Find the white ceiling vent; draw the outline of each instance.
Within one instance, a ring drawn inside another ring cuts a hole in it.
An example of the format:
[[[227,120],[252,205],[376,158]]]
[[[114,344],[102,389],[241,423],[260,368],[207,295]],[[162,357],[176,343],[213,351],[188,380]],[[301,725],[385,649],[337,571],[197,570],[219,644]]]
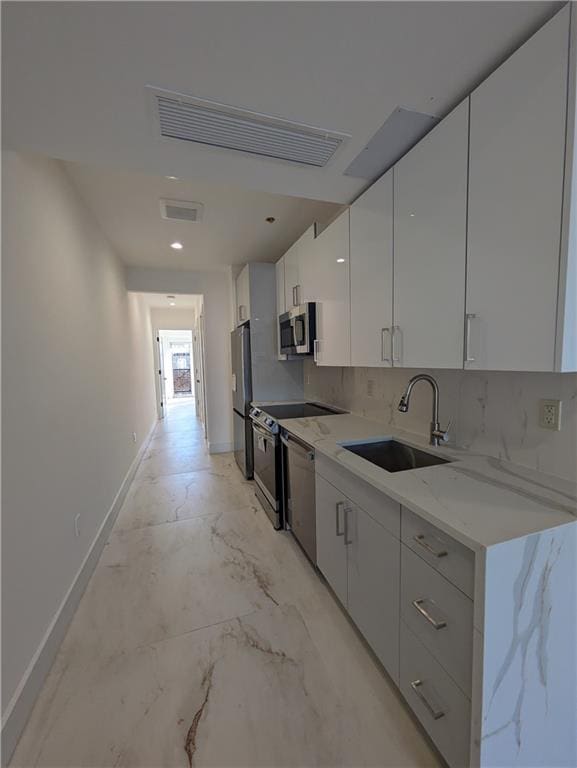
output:
[[[161,199],[160,202],[161,215],[163,219],[176,221],[196,223],[202,219],[203,209],[202,204],[194,202],[166,199]]]
[[[322,129],[214,102],[180,94],[148,87],[154,101],[154,112],[161,137],[183,140],[301,164],[322,167],[326,165],[349,135]]]

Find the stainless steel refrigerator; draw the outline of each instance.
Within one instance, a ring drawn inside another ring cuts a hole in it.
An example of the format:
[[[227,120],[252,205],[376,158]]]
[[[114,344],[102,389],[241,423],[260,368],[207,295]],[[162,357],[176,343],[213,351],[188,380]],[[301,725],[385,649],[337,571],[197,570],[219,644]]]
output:
[[[231,332],[232,383],[234,452],[236,461],[246,479],[253,478],[253,447],[252,424],[249,416],[250,404],[253,396],[252,387],[251,347],[250,338],[250,324],[246,323]]]

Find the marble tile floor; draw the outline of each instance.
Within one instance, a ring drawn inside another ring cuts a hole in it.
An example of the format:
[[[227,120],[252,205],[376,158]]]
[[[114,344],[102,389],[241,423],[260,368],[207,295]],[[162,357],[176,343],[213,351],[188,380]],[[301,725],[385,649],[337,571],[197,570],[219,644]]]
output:
[[[12,759],[10,766],[69,768],[252,767],[311,766],[432,768],[442,763],[406,709],[392,685],[289,534],[274,531],[255,498],[252,483],[244,481],[230,455],[208,456],[197,417],[179,403],[177,412],[160,423]]]

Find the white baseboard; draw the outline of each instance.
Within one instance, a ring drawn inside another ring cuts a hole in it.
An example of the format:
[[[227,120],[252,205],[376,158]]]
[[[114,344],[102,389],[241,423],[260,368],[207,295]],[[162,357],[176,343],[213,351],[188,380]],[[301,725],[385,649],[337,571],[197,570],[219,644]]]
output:
[[[151,427],[127,473],[114,500],[103,521],[67,593],[63,599],[56,613],[13,696],[7,706],[2,719],[2,766],[7,764],[15,748],[46,677],[52,665],[62,641],[96,565],[111,529],[121,508],[132,481],[157,424],[156,419]]]
[[[214,443],[208,442],[208,448],[209,454],[225,453],[233,451],[233,447],[234,447],[232,443]]]

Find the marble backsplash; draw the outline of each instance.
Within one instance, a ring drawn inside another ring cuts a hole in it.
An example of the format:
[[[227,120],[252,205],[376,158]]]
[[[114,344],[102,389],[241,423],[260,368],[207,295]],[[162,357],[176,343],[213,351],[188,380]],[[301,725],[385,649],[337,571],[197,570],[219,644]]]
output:
[[[575,481],[577,477],[577,374],[457,371],[453,370],[426,370],[438,381],[440,392],[440,422],[443,429],[451,419],[451,444],[529,467],[547,473]],[[412,369],[350,368],[317,367],[312,361],[305,361],[305,398],[333,404],[361,416],[427,436],[431,417],[431,388],[425,383],[418,383],[412,393],[409,412],[404,414],[396,409],[408,379],[418,371]],[[552,431],[540,428],[538,422],[538,408],[541,397],[562,400],[561,431]]]

